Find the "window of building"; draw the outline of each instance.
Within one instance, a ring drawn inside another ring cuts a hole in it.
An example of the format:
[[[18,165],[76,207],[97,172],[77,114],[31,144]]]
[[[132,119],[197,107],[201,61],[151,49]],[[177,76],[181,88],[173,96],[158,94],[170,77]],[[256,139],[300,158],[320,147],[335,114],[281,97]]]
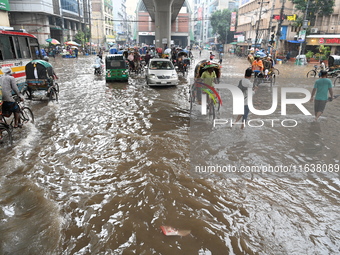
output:
[[[77,13],[78,15],[79,4],[78,6],[78,1],[76,0],[61,0],[61,5],[62,9],[72,12]]]

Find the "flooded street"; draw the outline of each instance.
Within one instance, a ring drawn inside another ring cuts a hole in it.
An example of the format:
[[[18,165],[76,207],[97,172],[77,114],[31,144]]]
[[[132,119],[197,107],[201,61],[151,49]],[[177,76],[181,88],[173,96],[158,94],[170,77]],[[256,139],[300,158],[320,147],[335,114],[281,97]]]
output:
[[[281,100],[275,112],[270,116],[249,115],[249,119],[262,120],[265,124],[260,127],[247,126],[243,131],[239,126],[213,125],[211,119],[199,113],[198,105],[190,115],[189,104],[189,88],[194,75],[192,67],[187,77],[181,77],[178,87],[152,88],[146,85],[144,77],[132,75],[127,83],[106,83],[105,77],[94,77],[92,67],[94,56],[82,57],[78,59],[50,59],[60,80],[59,104],[42,101],[25,101],[35,114],[35,123],[14,131],[14,145],[10,148],[1,147],[0,178],[0,254],[20,255],[53,254],[163,254],[196,255],[201,251],[215,255],[242,254],[340,254],[340,223],[339,182],[340,137],[338,133],[340,98],[328,103],[324,113],[318,122],[313,122],[313,116],[305,116],[296,106],[287,106],[287,116],[281,115]],[[247,60],[229,56],[223,62],[221,82],[218,86],[224,104],[216,118],[228,120],[233,119],[231,94],[223,85],[236,85],[248,66]],[[312,90],[314,79],[306,78],[306,74],[313,66],[296,66],[290,63],[276,66],[280,71],[274,87],[300,87]],[[243,166],[292,166],[299,170],[293,173],[209,172],[195,170],[216,166],[236,166],[238,170]],[[262,84],[254,97],[254,106],[263,109],[270,109],[272,90],[269,83]],[[160,228],[163,224],[192,232],[187,236],[165,236]],[[285,119],[294,119],[297,123],[296,127],[286,127],[281,124]],[[322,171],[311,171],[313,163],[324,167]],[[307,110],[313,115],[313,103],[305,103]],[[340,88],[334,88],[334,94],[340,94]],[[273,127],[268,119],[277,119]],[[204,51],[201,57],[207,57],[210,52]]]

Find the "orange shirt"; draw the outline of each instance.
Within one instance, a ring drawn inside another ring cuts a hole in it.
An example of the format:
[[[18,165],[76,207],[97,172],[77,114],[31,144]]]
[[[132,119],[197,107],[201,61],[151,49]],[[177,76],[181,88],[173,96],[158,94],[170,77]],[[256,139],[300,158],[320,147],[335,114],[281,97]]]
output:
[[[264,70],[264,68],[262,60],[254,60],[252,64],[252,69],[253,71],[257,70],[262,71]]]

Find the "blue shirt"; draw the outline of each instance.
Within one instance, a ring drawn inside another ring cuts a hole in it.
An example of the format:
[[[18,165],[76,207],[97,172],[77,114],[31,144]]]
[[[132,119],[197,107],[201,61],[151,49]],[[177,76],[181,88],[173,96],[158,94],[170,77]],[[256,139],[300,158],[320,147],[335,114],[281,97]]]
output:
[[[316,93],[315,100],[328,100],[328,94],[329,88],[331,88],[333,87],[332,82],[330,79],[326,78],[320,78],[315,82],[314,87],[315,88],[317,89]]]

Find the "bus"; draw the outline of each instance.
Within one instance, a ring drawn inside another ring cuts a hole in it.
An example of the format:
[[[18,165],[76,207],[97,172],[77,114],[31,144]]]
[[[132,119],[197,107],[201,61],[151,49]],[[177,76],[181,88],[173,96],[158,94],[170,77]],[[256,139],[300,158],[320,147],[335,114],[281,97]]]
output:
[[[22,89],[25,84],[26,75],[25,72],[25,65],[33,59],[39,59],[40,48],[38,40],[34,35],[30,34],[23,30],[17,30],[0,28],[0,76],[4,75],[1,69],[3,67],[9,67],[12,69],[13,75],[16,79],[17,84],[20,90]]]

